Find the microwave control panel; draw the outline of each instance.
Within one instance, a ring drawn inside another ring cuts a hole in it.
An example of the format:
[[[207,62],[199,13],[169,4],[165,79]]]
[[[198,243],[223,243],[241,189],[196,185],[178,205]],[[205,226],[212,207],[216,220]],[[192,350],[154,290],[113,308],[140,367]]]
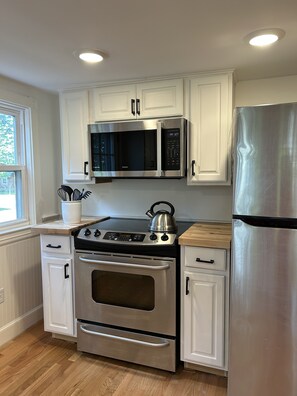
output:
[[[180,170],[180,129],[168,129],[164,131],[163,138],[163,147],[164,149],[162,157],[162,169],[166,171],[167,170]]]

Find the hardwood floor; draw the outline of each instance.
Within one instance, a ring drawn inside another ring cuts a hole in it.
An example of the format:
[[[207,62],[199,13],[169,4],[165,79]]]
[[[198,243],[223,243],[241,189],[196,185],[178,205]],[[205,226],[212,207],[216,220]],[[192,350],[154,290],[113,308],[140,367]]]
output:
[[[175,374],[163,371],[78,352],[74,343],[52,338],[51,334],[43,331],[43,324],[39,323],[0,349],[0,395],[8,396],[13,395],[40,395],[71,396],[84,395],[91,396],[95,395],[106,396],[112,395],[117,396],[209,396],[226,396],[226,378],[198,372],[184,370],[181,366]]]

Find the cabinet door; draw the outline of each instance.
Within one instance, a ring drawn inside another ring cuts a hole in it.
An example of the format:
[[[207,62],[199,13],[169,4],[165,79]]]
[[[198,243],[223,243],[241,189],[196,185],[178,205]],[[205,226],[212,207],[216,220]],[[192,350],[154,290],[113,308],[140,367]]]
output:
[[[204,77],[194,78],[190,80],[190,148],[188,180],[189,184],[230,184],[230,179],[229,171],[230,163],[231,122],[232,118],[232,74],[223,74]]]
[[[89,120],[88,97],[88,90],[83,90],[85,91],[72,92],[61,94],[60,99],[61,122],[62,132],[62,149],[63,171],[63,176],[64,182],[83,182],[90,181],[90,177],[88,173],[89,158],[88,137],[87,127]]]
[[[69,258],[59,258],[47,256],[42,256],[42,271],[43,293],[44,323],[44,327],[46,331],[74,336],[74,309],[72,288],[73,279],[72,260]]]
[[[159,81],[137,84],[137,96],[139,112],[137,115],[138,118],[149,118],[175,116],[182,116],[184,112],[183,105],[183,79],[175,79],[171,80]]]
[[[224,368],[224,308],[225,286],[225,277],[222,275],[217,275],[189,272],[184,272],[184,282],[185,288],[184,297],[184,322],[183,343],[182,360],[190,362],[220,368]]]
[[[92,117],[93,121],[108,121],[119,120],[132,119],[136,118],[136,85],[123,85],[119,86],[104,87],[96,88],[92,90]]]

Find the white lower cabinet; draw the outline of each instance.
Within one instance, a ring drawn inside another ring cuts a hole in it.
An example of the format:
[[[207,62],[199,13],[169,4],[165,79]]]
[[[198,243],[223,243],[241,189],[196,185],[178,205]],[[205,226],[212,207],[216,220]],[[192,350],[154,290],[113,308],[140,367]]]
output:
[[[76,329],[74,315],[74,276],[72,240],[71,236],[61,236],[41,235],[42,260],[42,274],[43,296],[44,322],[44,329],[51,332],[71,336],[76,336]],[[65,246],[69,246],[70,251],[65,254]]]
[[[193,361],[212,366],[220,367],[224,367],[224,308],[225,280],[224,276],[198,273],[185,271],[184,276],[184,282],[187,286],[187,292],[184,298],[184,323],[186,324],[184,328],[184,359],[187,361]]]
[[[181,335],[181,359],[186,362],[227,371],[228,327],[229,275],[228,273],[229,267],[227,263],[228,252],[223,249],[218,249],[187,247],[182,247],[182,281],[181,294],[182,312]],[[225,262],[221,262],[223,258]]]

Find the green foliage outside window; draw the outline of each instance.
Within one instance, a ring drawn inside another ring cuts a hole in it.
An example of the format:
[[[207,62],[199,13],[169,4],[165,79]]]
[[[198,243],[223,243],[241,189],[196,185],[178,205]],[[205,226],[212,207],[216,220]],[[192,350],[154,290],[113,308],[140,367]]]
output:
[[[16,150],[15,146],[16,142],[15,133],[15,116],[11,115],[0,113],[0,165],[14,165],[17,163],[16,158]],[[6,193],[8,185],[12,186],[12,189],[14,190],[14,180],[9,180],[15,175],[11,172],[0,172],[0,193]],[[10,189],[10,194],[15,192]]]

